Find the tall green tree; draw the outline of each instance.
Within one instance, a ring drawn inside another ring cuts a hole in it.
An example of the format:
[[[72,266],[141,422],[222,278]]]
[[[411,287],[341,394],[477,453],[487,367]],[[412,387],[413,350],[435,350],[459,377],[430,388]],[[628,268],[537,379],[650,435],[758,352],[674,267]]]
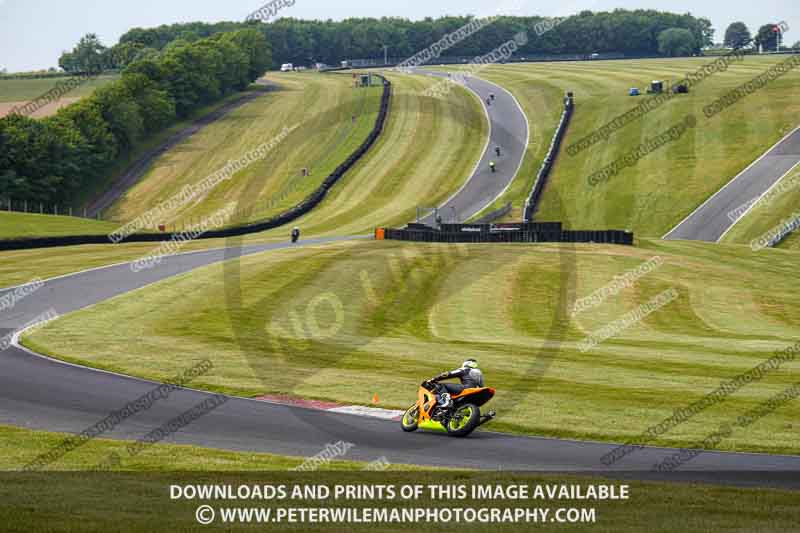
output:
[[[147,48],[143,45],[139,43],[119,43],[107,50],[107,54],[108,58],[107,63],[110,68],[121,69],[125,68],[135,60],[139,58]]]
[[[137,103],[142,121],[143,133],[156,133],[176,120],[176,108],[175,103],[166,90],[160,89],[159,85],[143,74],[132,72],[124,72],[120,83],[125,87],[126,91]]]
[[[658,49],[661,54],[672,57],[690,55],[697,48],[695,38],[691,31],[681,28],[671,28],[661,32],[658,36]]]
[[[41,121],[14,114],[0,119],[0,176],[2,176],[0,195],[22,200],[51,202],[72,190],[80,183],[80,158],[88,148],[81,135],[71,124],[49,119]],[[25,194],[20,199],[19,194]]]
[[[383,46],[388,44],[390,57],[405,59],[426,48],[447,34],[469,23],[471,17],[454,17],[428,18],[416,21],[394,17],[379,18],[352,18],[339,21],[302,20],[291,18],[281,18],[269,24],[259,22],[206,24],[202,23],[178,24],[149,29],[135,29],[122,36],[120,42],[133,43],[162,50],[190,31],[203,36],[245,28],[256,29],[264,35],[271,48],[272,68],[284,63],[306,64],[320,62],[336,65],[340,60],[362,58],[383,58]],[[694,54],[713,43],[714,29],[709,19],[652,10],[630,10],[619,9],[609,12],[582,11],[547,32],[537,36],[535,29],[543,17],[500,17],[473,35],[444,51],[443,55],[469,58],[489,52],[521,31],[527,32],[530,41],[519,50],[520,55],[584,54],[593,53],[658,54],[658,35],[669,28],[681,28],[690,31],[694,38]]]
[[[271,48],[263,32],[254,27],[232,32],[222,34],[222,40],[231,42],[244,52],[247,56],[248,62],[248,69],[246,75],[248,82],[255,80],[264,75],[268,69],[272,66],[272,57]]]
[[[68,72],[99,72],[108,67],[107,63],[106,48],[102,44],[96,34],[90,33],[81,38],[78,43],[72,51],[63,53],[59,60],[59,66]]]
[[[746,24],[742,22],[734,22],[729,25],[726,31],[724,39],[724,45],[728,47],[737,49],[750,45],[752,41],[752,36]]]
[[[774,23],[770,23],[761,26],[754,40],[756,45],[760,45],[764,51],[776,51],[778,44],[778,32],[774,31],[778,24]]]
[[[120,152],[120,146],[103,116],[99,103],[93,98],[85,98],[77,102],[61,109],[57,112],[56,116],[63,120],[69,120],[81,134],[88,144],[89,149],[82,162],[82,169],[87,179],[98,177],[111,165]]]
[[[133,148],[144,133],[144,121],[139,104],[135,99],[129,88],[122,82],[107,85],[96,90],[92,97],[97,104],[100,112],[121,151],[128,152]]]

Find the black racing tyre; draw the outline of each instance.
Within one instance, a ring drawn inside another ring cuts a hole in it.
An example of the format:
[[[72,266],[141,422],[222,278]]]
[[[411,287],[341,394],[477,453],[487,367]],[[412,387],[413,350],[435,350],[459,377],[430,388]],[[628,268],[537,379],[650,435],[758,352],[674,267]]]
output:
[[[471,404],[465,404],[458,407],[453,415],[447,421],[445,425],[445,429],[450,436],[459,437],[466,437],[478,427],[480,422],[480,411],[477,405]]]
[[[419,408],[417,403],[408,408],[404,414],[401,420],[401,426],[404,432],[412,432],[418,430],[419,414]]]

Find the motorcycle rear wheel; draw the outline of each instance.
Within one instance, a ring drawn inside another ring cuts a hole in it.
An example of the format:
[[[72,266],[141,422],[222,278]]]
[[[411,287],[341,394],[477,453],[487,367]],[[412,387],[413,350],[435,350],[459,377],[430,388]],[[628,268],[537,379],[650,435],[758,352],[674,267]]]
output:
[[[419,409],[418,404],[414,404],[406,410],[401,420],[401,426],[404,432],[412,432],[418,430],[419,414]]]
[[[457,408],[454,413],[447,421],[445,425],[445,429],[450,436],[459,437],[466,437],[478,427],[480,423],[480,410],[475,404],[464,404]]]

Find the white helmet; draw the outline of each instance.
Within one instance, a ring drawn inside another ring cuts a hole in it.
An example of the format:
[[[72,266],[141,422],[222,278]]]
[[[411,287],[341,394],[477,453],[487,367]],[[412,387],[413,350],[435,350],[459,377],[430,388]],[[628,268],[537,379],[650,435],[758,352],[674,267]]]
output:
[[[474,369],[478,368],[478,364],[476,360],[474,359],[468,359],[462,364],[462,368],[470,368]]]

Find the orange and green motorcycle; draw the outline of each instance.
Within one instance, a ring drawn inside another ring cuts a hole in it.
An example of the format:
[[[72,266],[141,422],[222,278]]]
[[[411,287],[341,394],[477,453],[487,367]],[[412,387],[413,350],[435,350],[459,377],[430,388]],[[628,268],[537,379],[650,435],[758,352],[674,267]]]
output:
[[[495,396],[495,389],[487,387],[477,388],[468,388],[457,394],[451,394],[452,404],[446,408],[442,407],[437,400],[436,385],[430,381],[424,381],[419,388],[417,402],[407,409],[401,420],[402,431],[412,432],[418,429],[444,429],[450,436],[459,437],[466,437],[479,427],[495,418],[496,412],[490,411],[483,416],[479,408],[489,402]]]

